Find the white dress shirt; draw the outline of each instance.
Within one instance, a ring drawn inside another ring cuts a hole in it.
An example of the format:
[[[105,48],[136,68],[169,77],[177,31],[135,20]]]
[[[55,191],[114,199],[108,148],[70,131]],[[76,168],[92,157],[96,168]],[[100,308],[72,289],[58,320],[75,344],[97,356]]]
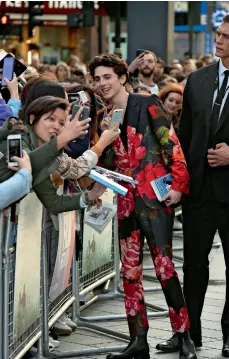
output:
[[[218,93],[218,89],[219,88],[220,89],[222,85],[224,78],[224,72],[229,69],[225,68],[223,64],[221,59],[220,58],[219,65],[219,69],[218,73],[219,79],[218,87],[214,92],[213,101],[212,107],[213,107]],[[229,83],[229,79],[228,77],[227,89],[224,96],[220,109],[219,117],[220,119],[221,114],[227,98],[228,94],[229,87],[228,89]]]

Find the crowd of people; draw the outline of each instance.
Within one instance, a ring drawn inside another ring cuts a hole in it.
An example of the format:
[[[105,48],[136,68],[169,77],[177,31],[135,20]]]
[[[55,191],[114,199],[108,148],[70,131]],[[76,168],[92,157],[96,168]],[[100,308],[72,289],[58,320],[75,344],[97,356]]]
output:
[[[223,244],[226,266],[228,262],[228,208],[227,183],[229,159],[228,114],[226,100],[229,63],[229,16],[225,16],[216,34],[216,50],[217,60],[210,54],[197,58],[191,58],[187,52],[182,61],[175,60],[168,66],[153,52],[144,49],[129,65],[115,54],[104,54],[94,57],[88,65],[82,64],[76,55],[71,56],[68,63],[61,62],[55,66],[41,64],[35,57],[24,73],[26,83],[19,93],[18,78],[6,79],[6,85],[9,94],[8,99],[0,98],[0,210],[14,203],[11,210],[30,190],[34,191],[46,209],[58,231],[56,216],[63,212],[83,209],[90,205],[101,205],[99,199],[107,188],[90,180],[87,175],[97,163],[107,168],[132,177],[138,182],[135,189],[128,184],[122,183],[128,190],[126,197],[118,196],[118,225],[123,278],[124,300],[131,341],[122,353],[108,355],[108,359],[150,359],[147,335],[149,327],[142,280],[144,239],[146,239],[168,307],[173,337],[157,345],[156,349],[163,352],[180,352],[180,359],[196,359],[195,348],[202,347],[201,314],[208,282],[208,257],[215,233],[218,229]],[[174,208],[182,202],[184,234],[184,295],[172,259],[172,240],[174,221]],[[18,167],[9,167],[7,157],[7,137],[11,134],[22,134],[23,158],[12,158],[18,162]],[[169,192],[160,203],[151,185],[153,180],[169,173],[174,178]],[[229,358],[229,341],[228,272],[226,302],[222,318],[223,344],[222,355]],[[75,323],[65,314],[55,323],[52,332],[59,335],[70,335],[76,328]],[[124,110],[123,122],[110,127],[111,115],[116,108]],[[72,192],[69,196],[62,196],[57,193],[57,188],[66,179]],[[73,117],[71,106],[74,97],[81,108]],[[15,229],[12,245],[16,246],[17,218],[16,211],[12,219]],[[80,116],[85,106],[89,109],[89,118],[80,121]],[[87,97],[87,103],[82,103],[80,98],[75,95],[83,90]],[[57,346],[58,342],[50,338],[50,346]]]

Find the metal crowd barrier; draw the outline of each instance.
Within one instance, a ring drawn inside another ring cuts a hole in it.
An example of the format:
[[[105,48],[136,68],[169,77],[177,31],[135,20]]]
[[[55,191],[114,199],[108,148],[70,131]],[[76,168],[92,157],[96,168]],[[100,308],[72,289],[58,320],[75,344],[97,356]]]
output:
[[[111,336],[125,341],[129,341],[129,336],[103,327],[93,323],[109,320],[109,321],[114,320],[126,319],[126,315],[106,315],[85,317],[81,315],[80,297],[92,291],[99,286],[108,282],[113,278],[113,289],[107,294],[101,294],[95,295],[85,304],[87,306],[99,300],[105,300],[109,299],[122,298],[123,294],[120,288],[120,266],[119,247],[117,221],[117,216],[115,216],[113,220],[113,229],[111,259],[109,263],[98,268],[94,271],[84,276],[82,269],[83,267],[83,260],[82,253],[80,253],[77,261],[73,260],[72,273],[73,293],[76,299],[72,306],[73,312],[73,317],[75,322],[79,328],[86,328],[98,332],[102,335]],[[63,358],[78,357],[84,355],[93,355],[106,353],[115,351],[119,351],[125,348],[125,346],[92,348],[79,350],[72,350],[71,352],[55,353],[55,356],[48,352],[46,342],[46,348],[43,354],[48,355],[48,358]],[[150,307],[154,312],[147,313],[149,317],[164,317],[168,315],[168,311],[158,306],[155,306],[147,303],[147,307]],[[82,241],[83,231],[83,217],[82,212],[78,212],[79,224],[80,230],[79,234]],[[47,321],[47,312],[44,321],[45,324]],[[48,304],[44,303],[44,311]],[[44,292],[44,298],[48,297]],[[43,250],[46,253],[45,247]],[[44,271],[46,267],[44,264]],[[44,277],[46,277],[45,272],[44,273]]]
[[[0,326],[0,357],[6,359],[21,359],[36,342],[37,350],[37,359],[79,357],[83,355],[93,355],[122,350],[126,346],[93,348],[53,354],[49,350],[49,330],[60,316],[71,306],[73,319],[80,328],[87,328],[97,332],[103,335],[109,336],[129,342],[129,336],[100,326],[97,322],[126,319],[126,315],[82,316],[81,311],[80,300],[81,296],[87,294],[103,284],[107,287],[109,283],[112,283],[112,289],[106,294],[99,294],[95,295],[88,301],[84,307],[89,305],[98,300],[104,300],[124,297],[120,282],[121,277],[120,271],[119,243],[118,239],[117,216],[113,220],[113,229],[111,259],[110,262],[98,268],[91,273],[84,275],[82,270],[83,266],[83,258],[81,252],[77,258],[74,250],[71,272],[67,289],[57,298],[50,305],[49,298],[49,291],[55,263],[58,244],[58,232],[55,231],[52,222],[48,222],[46,210],[43,210],[42,228],[41,235],[41,255],[40,253],[41,264],[40,268],[41,274],[40,299],[40,316],[18,339],[14,338],[14,330],[13,326],[14,314],[15,264],[17,251],[9,251],[11,235],[10,211],[8,210],[5,216],[6,222],[4,225],[4,214],[0,211],[0,237],[2,250],[0,253],[0,261],[2,265],[2,270],[0,276],[0,285],[3,290],[0,295],[0,308],[2,308],[2,320]],[[146,303],[148,308],[153,310],[147,314],[150,318],[167,317],[168,311],[161,307]],[[80,229],[79,234],[82,240],[83,232],[83,221],[82,212],[78,212],[77,216],[80,218]]]
[[[3,252],[4,234],[4,212],[2,211],[0,211],[0,244],[1,248],[0,253],[0,287],[2,290],[3,286],[3,274],[2,270],[3,266]],[[0,357],[3,358],[3,320],[0,320]],[[3,293],[1,289],[0,291],[0,311],[2,307],[3,309]],[[1,313],[2,315],[2,312]]]
[[[2,265],[0,278],[0,285],[2,285],[3,290],[1,291],[0,302],[2,313],[2,317],[0,329],[1,358],[8,359],[19,359],[23,357],[34,344],[38,341],[42,334],[41,325],[41,306],[40,309],[40,316],[24,333],[17,338],[14,337],[14,298],[15,276],[16,251],[12,246],[13,251],[9,251],[11,239],[11,223],[10,219],[11,215],[11,210],[9,207],[7,210],[0,212],[0,230],[1,248],[0,261]],[[26,315],[25,311],[22,315]]]

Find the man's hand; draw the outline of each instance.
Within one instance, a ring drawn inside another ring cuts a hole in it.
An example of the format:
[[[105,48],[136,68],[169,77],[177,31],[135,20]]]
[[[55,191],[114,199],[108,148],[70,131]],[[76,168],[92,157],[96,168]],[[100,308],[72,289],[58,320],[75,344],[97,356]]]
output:
[[[111,117],[103,117],[105,118],[101,121],[100,128],[102,132],[103,132],[109,129],[111,122]]]
[[[209,149],[207,159],[208,157],[208,163],[210,167],[226,166],[229,165],[229,146],[225,143],[220,143],[216,145],[216,149]]]
[[[101,120],[100,128],[102,132],[103,132],[109,129],[111,123],[112,117],[113,112],[115,107],[113,106],[111,110],[108,115],[107,108],[104,109],[104,117],[102,121]]]
[[[128,70],[130,73],[134,73],[135,71],[139,69],[144,62],[144,57],[145,53],[144,52],[142,53],[132,61],[128,68]]]
[[[174,204],[176,204],[181,201],[182,192],[176,191],[171,189],[166,196],[163,197],[162,200],[163,201],[165,202],[166,206],[168,206],[168,207]]]

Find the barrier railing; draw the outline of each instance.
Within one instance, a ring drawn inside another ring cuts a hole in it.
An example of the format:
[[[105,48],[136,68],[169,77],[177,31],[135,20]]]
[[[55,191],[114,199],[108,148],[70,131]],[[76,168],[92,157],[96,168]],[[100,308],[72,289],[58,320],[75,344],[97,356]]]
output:
[[[15,295],[15,278],[20,278],[16,273],[16,253],[15,246],[12,246],[11,241],[12,230],[11,215],[11,209],[8,209],[1,213],[1,222],[5,220],[4,228],[1,232],[1,244],[2,250],[1,254],[3,259],[2,264],[1,278],[3,279],[2,286],[3,299],[1,304],[2,312],[2,319],[1,324],[4,329],[1,338],[2,343],[1,347],[2,351],[2,358],[13,358],[20,359],[29,350],[32,345],[38,341],[42,334],[41,325],[42,327],[41,318],[41,309],[40,305],[37,309],[38,315],[34,321],[32,320],[30,324],[26,326],[26,330],[23,330],[23,326],[28,315],[29,315],[28,310],[30,304],[29,299],[26,295],[25,284],[24,285],[24,292],[19,291],[19,286],[17,286],[18,293]],[[40,257],[40,253],[37,253],[38,261],[41,262]],[[17,300],[17,310],[15,310],[15,297]],[[37,289],[40,296],[40,284]],[[38,276],[40,276],[40,266],[38,269]],[[37,234],[39,238],[39,233],[37,233]]]
[[[41,264],[39,268],[40,272],[40,298],[39,315],[29,327],[19,335],[15,336],[15,284],[15,262],[17,258],[18,244],[16,244],[16,251],[9,250],[11,238],[11,232],[10,211],[7,212],[5,216],[6,221],[4,225],[4,217],[3,212],[0,212],[0,238],[2,246],[2,250],[0,254],[0,261],[2,265],[2,269],[0,277],[0,286],[4,289],[1,293],[0,298],[3,319],[0,326],[0,354],[2,358],[14,358],[19,359],[36,343],[39,358],[60,358],[75,357],[99,354],[115,351],[120,351],[123,346],[113,347],[109,347],[93,348],[53,354],[49,352],[49,330],[60,316],[71,306],[73,319],[80,328],[86,328],[97,331],[102,335],[111,336],[125,341],[129,341],[129,336],[106,328],[98,324],[99,322],[125,319],[126,315],[122,314],[116,315],[84,316],[81,314],[82,308],[91,304],[96,301],[106,299],[123,298],[123,293],[121,283],[121,278],[117,221],[116,215],[112,222],[112,235],[110,260],[91,271],[84,273],[84,258],[82,252],[76,257],[75,248],[73,251],[71,270],[67,286],[55,299],[50,302],[50,289],[54,273],[58,250],[59,238],[59,234],[54,228],[52,221],[47,218],[47,213],[43,209],[42,230],[38,235],[40,238],[40,253],[31,253],[31,256],[39,256]],[[93,297],[82,306],[80,302],[84,295],[103,285],[108,289],[108,284],[111,284],[111,288],[106,294],[94,294]],[[152,318],[167,317],[168,311],[158,306],[147,303],[147,307],[152,310],[147,315]],[[83,212],[77,212],[78,230],[79,235],[83,240]],[[26,311],[26,306],[22,297],[21,302],[25,306],[24,310]],[[151,288],[146,288],[145,292],[150,292]],[[38,270],[31,267],[31,272]],[[161,287],[156,287],[156,291],[161,290]]]

